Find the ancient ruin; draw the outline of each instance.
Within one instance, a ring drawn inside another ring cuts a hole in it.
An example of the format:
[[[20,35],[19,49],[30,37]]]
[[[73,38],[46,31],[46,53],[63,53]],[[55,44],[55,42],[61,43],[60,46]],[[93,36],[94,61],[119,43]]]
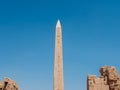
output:
[[[62,30],[61,25],[59,19],[56,25],[56,31],[55,46],[55,53],[54,68],[54,90],[64,90],[64,85],[63,70],[63,62],[62,47]]]
[[[0,90],[19,90],[18,86],[15,81],[14,81],[9,78],[5,78],[4,80],[0,82]]]
[[[105,66],[101,68],[100,71],[101,75],[102,76],[98,77],[94,75],[88,75],[87,80],[87,90],[120,90],[120,78],[118,73],[115,67],[111,66]]]

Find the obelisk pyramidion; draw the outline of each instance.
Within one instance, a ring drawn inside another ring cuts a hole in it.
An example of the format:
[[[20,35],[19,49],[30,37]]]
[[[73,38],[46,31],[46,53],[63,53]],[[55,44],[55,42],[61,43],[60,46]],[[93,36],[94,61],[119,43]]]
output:
[[[57,24],[56,25],[56,29],[55,44],[55,53],[54,68],[54,90],[64,90],[64,86],[63,71],[63,63],[62,48],[62,33],[60,21],[58,20]]]

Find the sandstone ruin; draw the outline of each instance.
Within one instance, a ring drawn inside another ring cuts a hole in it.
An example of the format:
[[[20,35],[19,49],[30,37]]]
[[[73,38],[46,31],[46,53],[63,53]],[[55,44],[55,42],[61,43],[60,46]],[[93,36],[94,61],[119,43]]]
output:
[[[100,71],[101,75],[102,76],[98,77],[94,75],[88,75],[87,80],[87,90],[120,90],[120,78],[118,73],[115,67],[111,66],[105,66],[101,68]]]
[[[5,78],[4,80],[0,82],[0,90],[19,90],[18,86],[15,81],[14,81],[9,78]]]

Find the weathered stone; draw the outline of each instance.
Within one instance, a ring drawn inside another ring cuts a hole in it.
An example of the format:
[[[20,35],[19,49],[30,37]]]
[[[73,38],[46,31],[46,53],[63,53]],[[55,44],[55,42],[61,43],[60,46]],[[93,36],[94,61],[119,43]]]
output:
[[[111,66],[105,66],[100,69],[101,76],[99,77],[94,76],[96,75],[88,75],[87,80],[87,90],[120,90],[120,78],[118,73],[115,67]]]
[[[55,53],[54,68],[54,90],[64,90],[64,85],[63,70],[63,62],[62,47],[62,31],[60,21],[58,20],[56,27],[56,31],[55,46]]]
[[[0,90],[19,90],[18,86],[15,81],[14,81],[9,78],[5,78],[4,80],[0,82]]]

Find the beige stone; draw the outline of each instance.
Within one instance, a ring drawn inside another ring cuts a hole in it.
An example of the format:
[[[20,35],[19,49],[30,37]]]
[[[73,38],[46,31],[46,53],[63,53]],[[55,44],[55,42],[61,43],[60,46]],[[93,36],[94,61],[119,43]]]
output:
[[[105,66],[100,69],[101,76],[99,77],[94,76],[96,75],[88,75],[87,80],[87,90],[120,90],[120,78],[118,73],[115,67],[111,66]]]
[[[63,64],[62,49],[62,33],[60,21],[58,20],[56,27],[56,31],[55,44],[55,53],[54,68],[54,90],[64,90],[64,86],[63,71]]]
[[[5,78],[4,80],[0,82],[0,90],[19,90],[18,86],[15,81],[14,81],[9,78]]]

